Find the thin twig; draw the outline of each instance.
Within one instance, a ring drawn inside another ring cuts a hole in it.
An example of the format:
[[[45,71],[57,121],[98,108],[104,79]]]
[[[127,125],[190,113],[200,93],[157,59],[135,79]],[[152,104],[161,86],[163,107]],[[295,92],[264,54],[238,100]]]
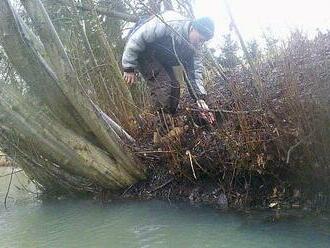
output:
[[[234,114],[248,114],[253,113],[260,112],[263,110],[259,109],[247,111],[234,111],[222,109],[210,109],[207,111],[214,112],[220,112]],[[205,111],[204,110],[193,108],[186,108],[187,110],[199,112]]]
[[[173,187],[170,187],[168,192],[167,199],[170,204],[171,204],[170,196],[172,188]]]
[[[191,152],[189,150],[187,151],[186,152],[187,156],[188,155],[190,162],[190,163],[192,170],[194,178],[197,180],[197,179],[194,168],[192,158]]]
[[[19,170],[12,173],[4,174],[6,175],[1,175],[0,178],[12,175],[12,174],[16,174],[23,171],[22,169]]]
[[[11,73],[12,67],[11,68],[10,63],[8,63],[7,67],[4,69],[7,70],[6,76],[5,77],[4,82],[6,82],[9,77]]]
[[[15,175],[17,179],[18,182],[23,189],[27,192],[38,196],[38,192],[34,192],[28,189],[21,181],[18,175]],[[19,190],[23,190],[17,186],[15,187],[18,188]]]
[[[297,143],[289,148],[288,152],[287,153],[286,164],[289,164],[290,156],[292,151],[301,144],[302,144],[304,140],[303,139],[301,140]]]
[[[167,130],[168,133],[170,130],[168,125],[167,122],[165,114],[163,110],[163,108],[161,108],[161,112],[162,116],[159,118],[163,118],[165,126]]]
[[[175,151],[173,150],[169,150],[167,151],[145,151],[133,152],[136,154],[145,154],[160,153],[171,153]]]
[[[131,185],[120,195],[123,196],[132,188],[134,184]]]
[[[194,160],[194,161],[197,165],[204,173],[209,175],[210,176],[211,176],[210,173],[207,172],[199,163],[196,159],[195,157]]]
[[[290,159],[291,152],[297,147],[301,144],[307,141],[307,139],[311,137],[311,135],[316,131],[314,130],[312,131],[311,132],[311,133],[306,136],[305,136],[298,142],[294,145],[289,148],[287,155],[286,163],[288,164]]]
[[[150,191],[149,193],[152,193],[166,186],[171,183],[174,179],[175,178],[171,178],[171,179],[159,186]]]
[[[260,95],[262,90],[263,84],[262,80],[251,57],[249,52],[248,51],[243,38],[237,26],[233,16],[229,5],[227,1],[228,0],[224,0],[227,12],[229,16],[231,22],[231,26],[233,27],[235,32],[238,37],[240,43],[245,56],[249,64],[252,71],[257,84],[255,84],[253,85],[260,97]]]
[[[134,15],[129,15],[131,14],[124,13],[114,10],[109,9],[107,8],[95,7],[95,11],[100,14],[103,15],[105,15],[111,17],[117,18],[130,22],[136,22],[138,21],[138,17]],[[89,11],[93,11],[94,9],[92,6],[84,4],[82,5],[78,5],[77,3],[76,7],[82,10]]]
[[[7,190],[4,201],[4,205],[6,210],[7,210],[7,200],[11,186],[13,176],[14,170],[14,168],[12,168],[12,171],[10,179]]]

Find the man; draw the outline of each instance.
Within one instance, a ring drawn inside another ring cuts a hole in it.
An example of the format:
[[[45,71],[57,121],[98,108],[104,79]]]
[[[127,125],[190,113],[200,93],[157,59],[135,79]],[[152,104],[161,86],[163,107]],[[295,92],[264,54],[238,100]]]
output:
[[[166,112],[172,114],[176,112],[180,96],[180,85],[174,74],[173,67],[178,65],[183,66],[184,70],[185,78],[190,94],[202,111],[201,117],[213,124],[215,120],[213,114],[208,111],[208,107],[204,100],[206,93],[203,85],[202,76],[203,68],[200,55],[201,48],[204,42],[212,38],[214,31],[214,24],[212,20],[206,17],[195,20],[188,20],[177,13],[173,11],[168,11],[158,16],[153,16],[146,20],[136,28],[130,36],[124,50],[122,60],[122,64],[124,71],[124,79],[130,85],[136,82],[136,72],[139,71],[147,82],[151,92],[151,98],[154,105],[157,109],[162,109]]]

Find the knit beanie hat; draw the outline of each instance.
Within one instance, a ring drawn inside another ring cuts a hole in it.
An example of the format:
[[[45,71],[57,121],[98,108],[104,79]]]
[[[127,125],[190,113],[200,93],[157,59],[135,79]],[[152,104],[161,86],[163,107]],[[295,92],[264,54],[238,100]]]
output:
[[[208,40],[209,40],[213,37],[214,33],[214,23],[212,19],[208,17],[204,17],[197,19],[192,22],[192,27],[196,30]]]

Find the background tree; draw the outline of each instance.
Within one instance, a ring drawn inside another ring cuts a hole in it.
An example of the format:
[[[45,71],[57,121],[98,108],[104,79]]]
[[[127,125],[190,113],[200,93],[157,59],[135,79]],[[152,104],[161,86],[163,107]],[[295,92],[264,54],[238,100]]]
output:
[[[237,54],[237,53],[239,49],[237,42],[233,40],[231,34],[229,33],[223,36],[225,41],[224,42],[223,46],[220,47],[221,52],[218,59],[219,63],[223,65],[225,68],[232,69],[234,68],[241,63],[241,62]]]

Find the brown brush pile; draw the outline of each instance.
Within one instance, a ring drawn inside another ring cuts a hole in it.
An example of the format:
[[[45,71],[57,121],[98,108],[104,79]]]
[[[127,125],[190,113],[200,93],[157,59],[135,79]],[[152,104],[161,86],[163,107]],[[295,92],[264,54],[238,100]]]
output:
[[[210,71],[208,86],[209,97],[208,101],[217,118],[216,126],[203,125],[196,117],[199,109],[188,101],[189,97],[184,97],[181,103],[179,112],[172,118],[163,114],[146,114],[140,119],[139,143],[145,148],[136,152],[149,166],[151,173],[150,179],[134,189],[130,189],[134,194],[153,195],[169,198],[180,195],[194,201],[204,201],[226,205],[227,200],[231,206],[280,206],[297,207],[314,205],[305,199],[312,199],[315,204],[324,205],[324,194],[329,193],[330,129],[330,33],[320,34],[311,41],[299,32],[294,32],[288,42],[284,43],[271,54],[264,55],[255,61],[258,75],[253,74],[246,65],[241,65],[227,72],[227,81]],[[259,92],[254,86],[258,77],[262,86]]]

